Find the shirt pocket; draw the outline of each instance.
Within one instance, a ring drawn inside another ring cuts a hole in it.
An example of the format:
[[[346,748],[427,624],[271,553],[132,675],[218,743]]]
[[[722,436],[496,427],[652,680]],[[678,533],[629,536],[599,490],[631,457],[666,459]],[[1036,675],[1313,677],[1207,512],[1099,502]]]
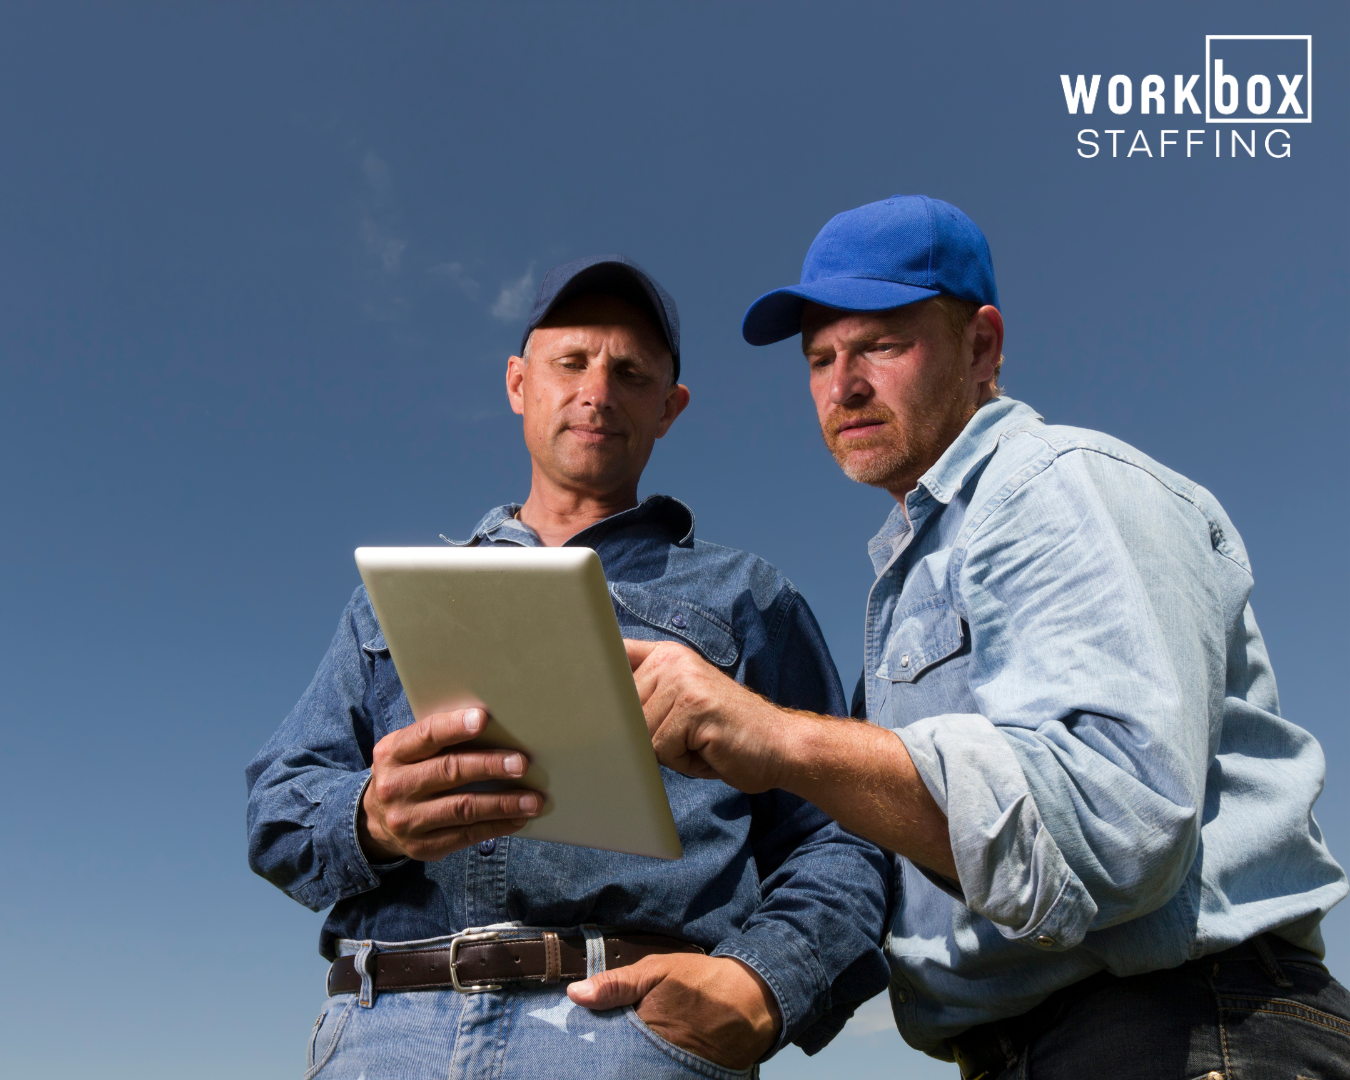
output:
[[[664,635],[680,639],[691,646],[710,662],[721,668],[729,668],[735,665],[740,653],[740,645],[729,624],[714,612],[691,601],[624,582],[610,582],[610,592],[621,613],[625,612]]]
[[[966,642],[967,635],[964,622],[942,595],[935,595],[905,607],[896,615],[883,660],[875,673],[876,677],[895,683],[913,683],[926,671],[961,651]]]

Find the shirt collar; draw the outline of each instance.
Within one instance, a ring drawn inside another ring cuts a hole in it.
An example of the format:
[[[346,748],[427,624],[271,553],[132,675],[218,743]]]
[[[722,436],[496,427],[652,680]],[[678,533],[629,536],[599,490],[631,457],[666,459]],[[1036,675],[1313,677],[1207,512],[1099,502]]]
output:
[[[1043,418],[1026,404],[1008,397],[1000,397],[989,402],[979,409],[935,464],[917,481],[934,499],[945,505],[964,487],[970,476],[992,456],[1002,435],[1012,430],[1043,423]]]
[[[672,497],[658,494],[647,497],[637,506],[599,521],[571,537],[564,546],[594,546],[613,533],[638,526],[654,527],[672,543],[684,547],[692,546],[695,528],[694,516],[691,509],[681,501]],[[441,537],[454,546],[475,546],[486,540],[519,544],[523,546],[540,546],[540,539],[533,529],[515,517],[522,504],[509,503],[492,509],[480,521],[469,538],[461,541]]]
[[[947,505],[994,453],[1001,437],[1008,432],[1043,423],[1043,418],[1026,404],[1008,397],[1001,397],[988,402],[978,410],[933,466],[919,480],[915,489],[907,494],[903,506],[897,502],[882,528],[868,544],[868,550],[877,573],[881,573],[894,557],[898,541],[937,504]]]

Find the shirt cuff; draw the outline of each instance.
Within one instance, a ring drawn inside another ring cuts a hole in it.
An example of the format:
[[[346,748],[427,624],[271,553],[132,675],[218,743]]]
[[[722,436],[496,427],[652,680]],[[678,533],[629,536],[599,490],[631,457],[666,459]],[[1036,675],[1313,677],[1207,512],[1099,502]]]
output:
[[[896,731],[929,791],[947,816],[952,848],[966,907],[994,923],[1005,939],[1025,941],[1047,951],[1060,951],[1080,944],[1097,914],[1097,905],[1071,868],[1043,822],[1024,773],[1005,737],[988,719],[978,714],[950,714],[921,720]]]
[[[296,894],[297,899],[316,910],[340,900],[373,890],[381,884],[380,874],[393,869],[407,860],[372,865],[365,856],[358,839],[357,820],[362,798],[372,775],[368,769],[358,773],[345,774],[328,786],[323,795],[314,832],[314,846],[321,868],[319,876]]]
[[[765,1056],[766,1060],[804,1031],[828,1005],[829,981],[815,954],[797,932],[790,927],[771,923],[766,921],[753,926],[742,934],[725,940],[717,946],[712,956],[736,958],[751,967],[766,983],[776,998],[781,1018],[779,1039]]]

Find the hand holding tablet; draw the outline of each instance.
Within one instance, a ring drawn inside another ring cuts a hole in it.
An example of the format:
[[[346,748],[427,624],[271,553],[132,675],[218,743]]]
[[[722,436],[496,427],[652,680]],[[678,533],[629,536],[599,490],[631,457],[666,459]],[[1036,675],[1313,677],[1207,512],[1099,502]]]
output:
[[[531,838],[670,859],[681,857],[681,847],[599,556],[589,548],[359,548],[355,558],[416,723],[380,741],[363,805],[371,854],[400,852],[432,860],[486,838],[516,832]],[[486,723],[472,734],[465,723],[465,710],[486,710]],[[532,813],[525,808],[526,788],[541,793],[544,803]],[[523,758],[524,773],[510,771]]]
[[[518,830],[543,809],[543,795],[522,788],[492,792],[462,790],[464,786],[492,781],[511,782],[523,776],[529,764],[520,752],[469,749],[462,746],[479,735],[487,724],[487,713],[481,707],[433,714],[382,739],[373,750],[372,777],[363,795],[357,830],[364,852],[375,861],[392,861],[404,857],[433,862],[455,851]]]

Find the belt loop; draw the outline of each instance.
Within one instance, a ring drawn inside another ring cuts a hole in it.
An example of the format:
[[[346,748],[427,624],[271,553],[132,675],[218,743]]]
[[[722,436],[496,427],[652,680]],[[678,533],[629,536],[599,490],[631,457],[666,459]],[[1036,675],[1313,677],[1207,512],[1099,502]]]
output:
[[[559,938],[558,933],[551,931],[543,931],[542,936],[545,948],[545,973],[543,981],[546,986],[558,983],[561,979],[561,962]]]
[[[361,983],[358,1001],[360,1006],[364,1008],[373,1008],[377,994],[374,984],[373,970],[374,966],[375,947],[372,940],[364,940],[361,944],[354,958],[354,966],[361,978]]]
[[[1287,976],[1266,939],[1266,935],[1262,934],[1252,938],[1251,943],[1257,955],[1261,965],[1277,987],[1288,988],[1293,986],[1293,982]]]
[[[586,941],[587,969],[586,974],[587,978],[606,970],[606,957],[603,931],[598,927],[592,924],[583,924],[582,929]]]

